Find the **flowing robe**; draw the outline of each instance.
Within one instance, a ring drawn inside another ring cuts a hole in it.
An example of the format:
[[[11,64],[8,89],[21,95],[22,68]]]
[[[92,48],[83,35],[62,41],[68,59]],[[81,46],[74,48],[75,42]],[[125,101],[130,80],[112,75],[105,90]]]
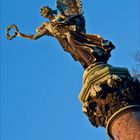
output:
[[[55,37],[59,42],[64,50],[70,53],[74,59],[75,60],[80,62],[84,68],[85,69],[92,64],[98,62],[107,62],[110,56],[111,50],[115,48],[115,47],[111,42],[107,40],[102,40],[104,39],[100,36],[95,34],[86,34],[82,32],[78,32],[76,29],[76,26],[71,25],[69,26],[59,23],[55,22],[49,22],[51,23],[46,22],[42,24],[44,24],[44,28],[46,28],[48,32],[47,36],[48,35]]]

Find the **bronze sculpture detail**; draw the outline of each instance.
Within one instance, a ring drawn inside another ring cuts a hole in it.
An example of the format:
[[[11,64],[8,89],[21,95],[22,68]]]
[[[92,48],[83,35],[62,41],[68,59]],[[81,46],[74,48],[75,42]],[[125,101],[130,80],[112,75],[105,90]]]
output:
[[[75,60],[80,62],[84,68],[85,69],[92,64],[98,62],[104,62],[106,63],[110,56],[111,50],[115,48],[115,47],[111,42],[107,40],[102,40],[104,39],[100,36],[95,34],[86,34],[85,23],[85,19],[82,12],[82,5],[81,0],[57,0],[56,4],[57,8],[60,12],[61,13],[57,14],[57,10],[53,10],[47,6],[46,7],[42,7],[40,11],[42,16],[49,19],[51,21],[49,22],[44,22],[40,27],[36,28],[36,34],[32,35],[27,35],[19,32],[17,27],[15,26],[17,25],[10,25],[7,29],[7,37],[8,39],[12,39],[17,36],[29,39],[35,40],[45,35],[52,36],[57,39],[65,51],[69,52]],[[9,35],[9,30],[12,28],[16,29],[15,30],[15,34],[12,36]]]
[[[46,7],[42,7],[40,11],[42,16],[49,19],[49,22],[44,22],[36,29],[36,33],[33,35],[29,35],[20,33],[16,25],[13,24],[7,27],[6,37],[10,40],[17,36],[22,37],[28,39],[35,40],[45,35],[54,37],[58,40],[64,50],[70,53],[74,59],[74,60],[79,61],[85,70],[83,78],[83,86],[79,97],[83,105],[83,112],[88,116],[91,123],[96,127],[101,126],[106,127],[109,135],[114,139],[114,137],[111,133],[111,126],[113,121],[120,116],[123,115],[122,113],[134,110],[140,111],[140,82],[135,78],[131,77],[131,76],[126,68],[114,67],[106,63],[111,55],[111,51],[116,47],[109,41],[104,39],[100,36],[96,34],[86,34],[85,23],[85,19],[83,15],[82,9],[82,5],[81,0],[56,0],[56,6],[60,13],[57,13],[57,10],[53,10],[47,6]],[[10,28],[15,30],[14,36],[9,34]]]

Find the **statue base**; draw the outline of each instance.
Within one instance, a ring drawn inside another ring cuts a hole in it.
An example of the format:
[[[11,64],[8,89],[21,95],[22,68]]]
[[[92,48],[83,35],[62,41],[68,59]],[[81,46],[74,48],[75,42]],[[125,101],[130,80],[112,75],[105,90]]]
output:
[[[116,140],[125,140],[127,139],[122,139],[124,137],[119,134],[121,130],[127,128],[135,123],[136,123],[136,126],[130,129],[135,130],[136,130],[140,132],[140,130],[137,126],[139,119],[135,122],[136,118],[133,117],[136,116],[134,117],[140,116],[139,110],[140,106],[140,85],[139,80],[133,77],[131,77],[127,68],[115,67],[112,66],[108,64],[102,63],[96,63],[87,68],[84,73],[83,78],[83,86],[80,94],[79,97],[80,100],[83,105],[83,111],[88,117],[93,126],[97,127],[100,126],[107,128],[107,131],[110,137],[115,139]],[[127,125],[125,120],[124,121],[123,123],[123,119],[131,120],[131,122]],[[123,126],[122,128],[118,126],[121,122],[122,121]],[[122,131],[122,135],[124,135],[124,131],[126,132],[126,130]],[[122,138],[120,139],[117,138],[119,136]],[[131,118],[128,116],[131,115]],[[132,140],[134,139],[129,139]]]

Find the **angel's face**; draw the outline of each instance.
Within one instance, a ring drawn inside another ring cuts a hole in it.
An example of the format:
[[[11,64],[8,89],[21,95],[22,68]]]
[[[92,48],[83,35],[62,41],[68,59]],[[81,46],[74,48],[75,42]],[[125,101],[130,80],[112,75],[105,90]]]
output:
[[[40,12],[41,14],[41,16],[45,17],[43,18],[48,18],[49,14],[49,9],[47,8],[43,8],[45,7],[41,8]]]

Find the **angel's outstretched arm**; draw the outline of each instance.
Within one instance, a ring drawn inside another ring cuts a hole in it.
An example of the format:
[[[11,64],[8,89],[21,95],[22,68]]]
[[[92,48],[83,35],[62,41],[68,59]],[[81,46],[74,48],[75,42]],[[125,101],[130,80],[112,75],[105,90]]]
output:
[[[18,32],[17,31],[17,36],[28,39],[35,40],[47,34],[47,32],[48,32],[46,28],[45,28],[41,30],[40,31],[33,35],[29,35]]]

